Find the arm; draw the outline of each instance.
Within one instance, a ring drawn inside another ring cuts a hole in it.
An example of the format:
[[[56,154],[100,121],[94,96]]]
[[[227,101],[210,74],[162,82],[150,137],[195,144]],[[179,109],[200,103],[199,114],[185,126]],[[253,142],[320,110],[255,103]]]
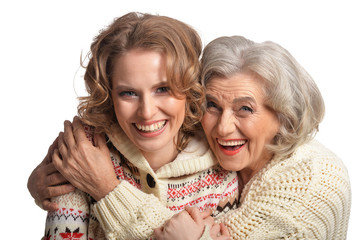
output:
[[[69,121],[64,121],[64,133],[60,133],[58,139],[58,149],[55,149],[52,156],[53,162],[57,170],[75,187],[91,195],[97,201],[103,198],[119,184],[119,180],[117,178],[111,161],[110,160],[110,153],[105,140],[104,136],[95,133],[88,138],[85,132],[84,127],[79,118],[75,117],[72,125]]]
[[[100,223],[108,238],[113,239],[146,239],[152,236],[154,229],[161,226],[169,219],[173,216],[173,212],[164,206],[154,195],[145,193],[136,188],[126,181],[122,181],[117,187],[104,198],[97,202],[94,206],[93,210],[95,215]]]
[[[33,171],[29,177],[27,185],[29,191],[31,195],[35,200],[38,205],[45,210],[54,211],[60,207],[55,202],[51,202],[50,199],[52,197],[58,196],[74,191],[75,188],[70,184],[66,184],[67,180],[57,171],[53,164],[51,160],[51,156],[53,152],[57,145],[57,138],[49,148],[48,152],[44,159]]]
[[[168,209],[153,195],[147,194],[137,189],[125,181],[119,182],[114,171],[114,169],[104,137],[94,134],[94,146],[86,136],[83,125],[78,118],[75,118],[73,124],[69,122],[65,122],[64,133],[59,134],[59,151],[56,150],[53,155],[53,161],[57,169],[77,188],[89,194],[98,201],[94,206],[93,211],[100,223],[108,238],[113,239],[144,239],[149,237],[153,234],[153,230],[161,225],[174,214]]]

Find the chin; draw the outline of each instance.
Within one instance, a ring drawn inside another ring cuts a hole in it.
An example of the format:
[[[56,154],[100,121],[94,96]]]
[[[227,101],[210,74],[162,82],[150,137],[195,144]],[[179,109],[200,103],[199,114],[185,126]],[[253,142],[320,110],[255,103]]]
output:
[[[238,168],[234,165],[235,164],[230,162],[224,161],[220,161],[218,160],[219,163],[223,169],[231,171],[237,171],[240,169]]]

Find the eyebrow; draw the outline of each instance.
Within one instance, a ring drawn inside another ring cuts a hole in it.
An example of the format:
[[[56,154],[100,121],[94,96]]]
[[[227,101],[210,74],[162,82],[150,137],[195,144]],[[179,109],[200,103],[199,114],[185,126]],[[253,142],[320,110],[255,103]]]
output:
[[[135,89],[129,86],[125,85],[118,85],[112,88],[115,90],[121,90],[125,89],[130,90],[135,90]]]
[[[169,82],[166,80],[161,80],[160,82],[152,86],[152,88],[155,88],[166,85],[169,85]]]
[[[244,97],[236,98],[231,102],[235,103],[246,102],[250,102],[255,104],[256,102],[256,101],[253,97],[247,96]]]
[[[136,89],[130,86],[126,85],[119,84],[121,85],[118,85],[114,87],[112,88],[116,90],[117,90],[121,89],[120,90],[124,89],[131,90],[136,90]],[[153,85],[152,86],[151,88],[157,88],[161,86],[167,85],[169,84],[167,80],[163,80]]]
[[[246,102],[250,102],[255,104],[256,102],[256,101],[253,97],[247,96],[243,97],[241,97],[233,99],[232,102],[233,103],[237,104],[238,103]],[[214,100],[218,100],[219,99],[209,94],[206,94],[206,99]]]
[[[205,98],[206,96],[206,99],[216,100],[218,99],[209,94],[206,94]]]

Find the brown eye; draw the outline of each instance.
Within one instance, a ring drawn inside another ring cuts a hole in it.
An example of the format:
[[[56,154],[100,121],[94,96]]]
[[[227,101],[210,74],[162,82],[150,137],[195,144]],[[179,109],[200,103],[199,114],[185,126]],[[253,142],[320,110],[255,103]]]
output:
[[[210,108],[217,108],[217,107],[216,103],[215,103],[211,101],[207,101],[206,105],[207,109]]]
[[[169,87],[159,87],[161,88],[157,88],[156,92],[159,93],[165,93],[169,92]]]
[[[136,96],[136,93],[132,91],[123,91],[119,93],[119,96],[124,97],[131,97]]]

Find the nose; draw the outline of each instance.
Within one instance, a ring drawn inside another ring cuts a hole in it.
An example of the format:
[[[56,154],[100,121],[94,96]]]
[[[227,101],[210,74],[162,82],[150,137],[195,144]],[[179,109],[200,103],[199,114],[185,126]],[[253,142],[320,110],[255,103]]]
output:
[[[145,94],[147,95],[143,95],[141,98],[140,104],[138,108],[138,114],[143,118],[146,120],[150,119],[154,116],[157,111],[157,105],[156,101],[152,95],[150,94]]]
[[[236,121],[233,111],[223,111],[218,120],[217,125],[217,132],[221,137],[225,137],[233,133],[236,129],[235,121]]]

